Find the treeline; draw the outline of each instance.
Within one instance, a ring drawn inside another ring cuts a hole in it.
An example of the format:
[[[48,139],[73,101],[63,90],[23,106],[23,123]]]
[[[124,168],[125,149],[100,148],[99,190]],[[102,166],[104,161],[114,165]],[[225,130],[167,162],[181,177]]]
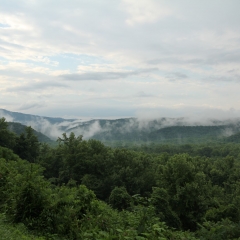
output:
[[[184,144],[180,145],[170,144],[158,144],[154,143],[137,145],[138,144],[132,144],[121,146],[117,146],[120,148],[124,148],[131,149],[135,151],[142,151],[146,153],[153,154],[153,153],[157,154],[161,154],[166,153],[172,156],[173,155],[183,153],[189,154],[189,155],[194,157],[201,156],[199,157],[220,158],[230,156],[235,157],[235,158],[239,156],[240,145],[237,143],[217,143],[211,142],[213,143],[202,144],[204,143],[194,144]]]
[[[97,140],[83,140],[81,136],[75,136],[72,132],[68,137],[65,133],[58,141],[58,147],[52,148],[46,144],[40,144],[32,132],[31,128],[27,128],[25,133],[18,137],[10,132],[4,119],[0,120],[0,185],[1,197],[0,202],[1,218],[5,218],[11,223],[22,223],[35,234],[43,235],[43,239],[164,239],[207,239],[211,240],[240,239],[240,164],[239,145],[205,146],[186,145],[182,146],[161,145],[157,146],[142,146],[134,150],[107,147]]]

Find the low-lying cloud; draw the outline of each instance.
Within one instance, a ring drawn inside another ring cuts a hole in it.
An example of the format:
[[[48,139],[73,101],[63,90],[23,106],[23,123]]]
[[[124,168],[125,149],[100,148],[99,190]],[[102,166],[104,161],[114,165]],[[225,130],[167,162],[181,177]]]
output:
[[[17,113],[16,117],[14,117],[14,113],[0,110],[0,117],[5,117],[7,121],[15,122],[19,122],[27,126],[30,126],[34,129],[44,134],[50,138],[55,140],[64,133],[70,134],[72,131],[76,136],[83,135],[84,139],[99,137],[104,140],[105,136],[107,140],[114,139],[119,136],[131,136],[132,134],[137,138],[141,139],[148,136],[152,132],[156,131],[163,128],[174,126],[215,126],[226,125],[226,128],[221,132],[219,132],[219,136],[228,137],[240,130],[240,118],[224,119],[211,119],[210,116],[199,116],[198,118],[193,116],[186,118],[181,117],[177,118],[162,117],[148,113],[149,114],[143,116],[139,115],[138,118],[130,118],[110,120],[99,120],[98,119],[92,120],[70,119],[50,118]],[[229,111],[233,113],[235,111],[231,110]],[[21,116],[18,120],[19,114]]]

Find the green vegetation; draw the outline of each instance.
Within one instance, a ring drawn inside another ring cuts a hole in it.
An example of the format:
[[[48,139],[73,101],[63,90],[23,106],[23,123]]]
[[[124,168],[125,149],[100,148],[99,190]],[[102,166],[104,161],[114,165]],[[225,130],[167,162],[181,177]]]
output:
[[[26,126],[19,123],[13,122],[7,122],[8,126],[8,129],[12,132],[13,132],[19,136],[23,133],[25,132],[25,130]],[[33,129],[33,132],[36,137],[37,137],[39,142],[45,142],[50,144],[55,142],[53,141],[49,138],[43,134]]]
[[[181,240],[188,239],[215,240],[240,239],[240,145],[236,143],[226,143],[171,145],[150,144],[125,148],[113,148],[106,146],[98,140],[83,140],[82,136],[64,134],[58,140],[57,146],[53,148],[45,143],[40,143],[30,126],[18,136],[9,131],[8,126],[4,119],[0,119],[0,233],[1,239],[67,239],[71,240],[86,239],[100,239],[104,240],[123,239],[149,240],[162,239]]]
[[[29,232],[24,225],[25,224],[20,224],[10,225],[7,221],[4,215],[1,214],[0,217],[0,235],[1,240],[17,240],[15,239],[22,240],[34,240],[32,239],[39,240],[43,240],[46,238],[42,237],[39,237],[30,233]]]

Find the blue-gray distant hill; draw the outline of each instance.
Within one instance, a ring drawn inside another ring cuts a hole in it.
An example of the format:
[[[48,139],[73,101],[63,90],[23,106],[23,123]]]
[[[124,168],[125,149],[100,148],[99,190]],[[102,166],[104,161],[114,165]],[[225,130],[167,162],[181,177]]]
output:
[[[19,123],[11,122],[7,122],[8,124],[8,129],[18,135],[18,136],[25,132],[25,128],[28,127]],[[33,131],[34,135],[38,138],[39,142],[45,143],[43,142],[52,144],[55,142],[48,137],[40,132],[37,131],[33,129]]]
[[[17,112],[12,112],[4,109],[0,109],[0,117],[3,116],[7,116],[13,119],[12,120],[12,121],[22,123],[27,123],[33,121],[38,121],[42,119],[46,120],[50,123],[52,124],[61,123],[67,120],[65,119],[61,118],[57,118],[41,116],[34,115],[21,113]],[[71,122],[75,120],[76,119],[67,119]]]
[[[70,119],[56,118],[27,114],[16,112],[12,112],[4,109],[0,109],[0,117],[5,117],[8,122],[17,122],[27,126],[30,126],[37,131],[42,133],[48,137],[53,140],[55,140],[65,132],[67,132],[68,127],[71,126],[74,121],[77,121],[74,119]]]
[[[17,122],[27,126],[30,126],[37,131],[45,135],[50,139],[55,140],[66,132],[68,135],[71,131],[77,135],[83,135],[84,139],[97,139],[109,145],[114,145],[120,142],[128,143],[149,143],[153,142],[158,143],[175,143],[179,144],[192,143],[221,142],[240,142],[240,120],[233,120],[223,121],[217,120],[210,120],[207,122],[197,122],[195,123],[184,118],[163,118],[147,120],[147,119],[128,118],[116,119],[93,119],[88,121],[84,121],[80,119],[68,119],[60,118],[42,117],[34,115],[8,111],[2,109],[0,112],[0,117],[6,117],[7,120],[13,122]]]

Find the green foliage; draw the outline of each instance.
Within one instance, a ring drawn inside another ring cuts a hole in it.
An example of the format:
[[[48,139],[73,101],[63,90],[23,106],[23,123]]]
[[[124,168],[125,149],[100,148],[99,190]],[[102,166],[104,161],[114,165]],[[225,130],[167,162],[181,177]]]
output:
[[[181,222],[177,215],[172,209],[169,202],[170,198],[167,191],[163,188],[154,187],[153,190],[151,197],[151,203],[155,208],[156,213],[162,221],[166,222],[168,226],[179,229],[181,228]]]
[[[93,192],[88,190],[86,187],[81,185],[80,187],[69,188],[65,186],[56,189],[51,193],[47,203],[40,217],[39,222],[40,229],[44,229],[53,234],[53,233],[63,235],[72,236],[72,237],[76,236],[82,221],[88,213],[88,212],[92,211],[93,203],[95,200],[95,196]]]
[[[0,118],[0,146],[5,147],[12,149],[15,145],[15,134],[9,131],[8,129],[8,125],[5,118]]]
[[[26,126],[16,122],[7,122],[8,128],[8,130],[14,133],[18,136],[19,136],[23,133],[25,132]],[[35,135],[38,139],[38,141],[43,143],[54,144],[54,141],[49,138],[45,135],[40,132],[37,131],[33,129],[34,136]]]
[[[42,192],[40,188],[37,187],[37,186],[30,182],[28,182],[21,190],[16,198],[16,203],[14,217],[14,221],[18,223],[21,222],[25,223],[27,226],[31,226],[35,220],[39,218],[44,208],[44,197]]]
[[[14,148],[14,152],[19,155],[22,159],[28,160],[30,162],[35,162],[39,154],[39,150],[40,146],[39,142],[37,138],[34,134],[33,129],[30,127],[26,127],[25,129],[25,133],[23,133],[18,137],[16,139],[16,144]]]
[[[115,187],[112,191],[109,198],[109,203],[115,208],[119,210],[128,209],[130,207],[131,203],[131,197],[128,193],[125,187]]]
[[[28,231],[24,225],[22,224],[12,225],[8,223],[7,223],[6,219],[4,215],[0,214],[0,236],[1,240],[17,240],[15,239],[22,240],[43,240],[47,239],[44,237],[39,237],[28,232]]]
[[[27,162],[22,160],[10,150],[5,148],[0,148],[0,155],[5,158],[0,158],[0,180],[1,184],[0,188],[1,192],[1,201],[4,205],[0,206],[2,208],[7,206],[8,211],[14,213],[14,207],[16,203],[16,199],[21,190],[25,187],[25,183],[30,181],[34,183],[40,181],[43,177],[39,175],[41,174],[43,169],[38,165],[32,165]]]
[[[9,160],[13,160],[16,161],[20,159],[19,156],[14,153],[11,149],[3,147],[0,146],[0,158],[4,158]]]
[[[38,234],[44,235],[46,239],[171,239],[237,239],[239,235],[240,207],[240,162],[239,145],[232,144],[216,145],[185,145],[179,146],[165,145],[143,146],[134,150],[126,149],[115,149],[107,147],[97,140],[83,140],[82,136],[76,137],[73,133],[68,136],[64,134],[58,141],[58,147],[52,148],[46,144],[39,144],[31,128],[27,128],[25,133],[15,138],[17,147],[14,152],[8,148],[0,146],[0,212],[5,214],[7,221],[21,224]],[[5,121],[2,121],[3,130],[6,126]],[[28,162],[19,158],[24,157]],[[0,234],[2,230],[0,221]],[[19,156],[15,154],[18,150]]]
[[[175,155],[169,159],[165,166],[160,166],[159,170],[158,181],[158,185],[163,188],[166,189],[169,195],[171,209],[177,214],[181,221],[183,229],[196,229],[196,223],[200,221],[208,207],[208,201],[205,200],[210,197],[209,188],[211,187],[208,182],[204,173],[199,171],[197,164],[194,161],[194,159],[187,155]]]
[[[209,222],[211,221],[205,222],[201,225],[199,225],[200,229],[196,232],[196,236],[199,237],[200,240],[217,240],[236,239],[240,239],[240,225],[239,223],[235,223],[231,221],[228,219],[223,219],[223,220],[216,222]]]
[[[54,149],[49,146],[49,145],[45,143],[40,145],[39,154],[39,155],[36,161],[38,163],[42,166],[44,167],[44,176],[48,179],[52,179],[52,181],[56,183],[58,180],[59,174],[59,170],[60,170],[62,166],[62,162],[55,148]]]

